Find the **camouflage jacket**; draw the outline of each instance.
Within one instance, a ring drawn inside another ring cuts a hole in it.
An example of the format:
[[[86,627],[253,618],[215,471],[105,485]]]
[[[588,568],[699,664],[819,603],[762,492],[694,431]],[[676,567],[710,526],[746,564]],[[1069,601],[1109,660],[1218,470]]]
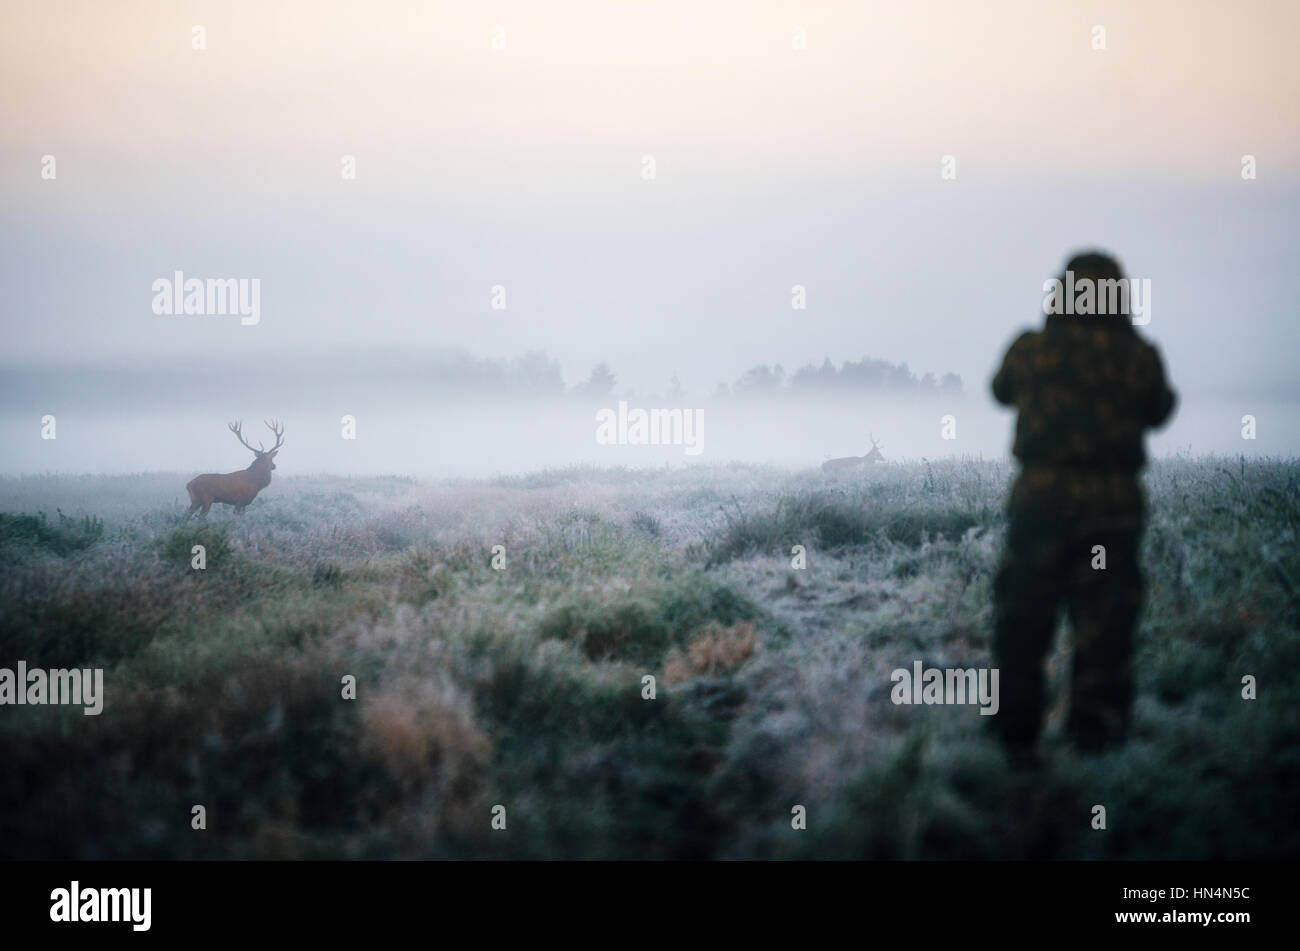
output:
[[[1012,453],[1028,466],[1137,471],[1145,462],[1144,430],[1166,422],[1177,399],[1168,385],[1158,350],[1140,337],[1128,319],[1113,316],[1096,318],[1051,314],[1043,330],[1024,333],[1014,341],[991,385],[998,402],[1016,407],[1019,413]]]

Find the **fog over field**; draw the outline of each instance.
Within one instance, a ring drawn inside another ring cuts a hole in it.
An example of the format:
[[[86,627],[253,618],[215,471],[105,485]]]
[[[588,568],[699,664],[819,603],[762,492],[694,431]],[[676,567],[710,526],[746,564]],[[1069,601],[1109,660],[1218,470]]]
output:
[[[0,471],[11,475],[55,472],[226,471],[244,467],[251,458],[226,428],[229,421],[244,420],[244,433],[254,444],[269,437],[262,421],[275,416],[287,427],[277,473],[406,474],[425,476],[486,476],[573,465],[647,467],[758,463],[798,469],[819,466],[825,458],[867,454],[874,435],[887,462],[965,456],[1001,459],[1010,455],[1014,414],[993,402],[984,379],[963,381],[962,390],[857,389],[793,391],[788,384],[765,390],[693,392],[664,385],[640,392],[617,384],[601,395],[585,391],[581,382],[565,387],[555,361],[531,360],[553,371],[529,392],[507,361],[473,361],[465,355],[364,352],[353,358],[277,359],[270,375],[251,365],[222,368],[206,363],[151,364],[104,367],[0,370],[0,440],[6,447]],[[1258,458],[1294,456],[1300,447],[1300,406],[1279,389],[1213,393],[1193,384],[1181,396],[1174,420],[1149,441],[1151,456],[1218,454]],[[687,414],[693,425],[673,444],[635,444],[600,436],[599,413],[620,413],[620,402],[628,413],[661,409]],[[499,386],[462,376],[498,370],[503,376]],[[46,413],[55,417],[57,439],[40,438]],[[1256,417],[1255,439],[1242,439],[1242,417]],[[356,439],[345,438],[345,416],[353,419]]]
[[[1151,280],[1151,321],[1140,330],[1159,347],[1181,401],[1177,415],[1153,443],[1154,452],[1298,453],[1300,445],[1293,363],[1300,342],[1283,261],[1297,257],[1297,189],[1279,181],[1121,186],[1095,182],[1087,170],[1019,183],[886,177],[896,192],[876,196],[877,182],[803,183],[773,171],[775,197],[722,180],[684,196],[677,181],[632,182],[594,207],[575,210],[562,200],[462,207],[449,217],[436,207],[397,210],[384,201],[314,194],[302,228],[270,240],[255,216],[240,218],[238,194],[197,232],[176,222],[167,241],[135,231],[128,214],[168,219],[175,205],[144,194],[133,209],[97,209],[92,223],[84,183],[9,190],[0,279],[9,291],[6,349],[0,361],[0,471],[126,471],[220,466],[229,419],[286,418],[286,464],[301,471],[487,473],[590,460],[617,465],[661,462],[653,450],[616,451],[595,446],[594,410],[625,396],[632,405],[706,409],[706,458],[799,465],[856,452],[874,431],[894,457],[1006,453],[1010,415],[992,405],[987,386],[1009,341],[1042,321],[1043,282],[1059,273],[1069,252],[1096,245],[1116,252],[1134,278]],[[964,400],[940,407],[856,390],[818,406],[757,407],[730,414],[712,399],[756,365],[795,367],[868,358],[906,364],[915,375],[960,375]],[[580,386],[597,363],[608,363],[617,381],[603,403],[545,408],[530,394],[515,400],[490,386],[448,392],[446,352],[504,365],[540,351],[556,363],[563,389]],[[151,284],[179,269],[192,277],[260,280],[260,321],[244,326],[239,316],[155,315]],[[339,418],[357,416],[357,444],[338,445]],[[957,440],[939,440],[939,416],[958,416]],[[39,440],[46,413],[58,418],[58,444]],[[1257,441],[1241,440],[1241,417],[1257,418]],[[805,289],[807,310],[792,309],[794,286]],[[492,310],[493,287],[504,288],[505,310]],[[357,216],[388,237],[380,246]],[[664,402],[676,376],[679,396]]]

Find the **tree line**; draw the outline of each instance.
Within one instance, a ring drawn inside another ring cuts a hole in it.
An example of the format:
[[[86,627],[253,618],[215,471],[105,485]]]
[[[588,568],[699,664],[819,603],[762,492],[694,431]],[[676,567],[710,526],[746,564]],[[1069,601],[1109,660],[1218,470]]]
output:
[[[930,395],[949,397],[962,395],[962,379],[955,373],[917,375],[907,365],[865,356],[857,361],[845,361],[837,366],[828,357],[820,365],[810,363],[787,373],[781,364],[753,366],[732,383],[720,382],[713,391],[712,398],[742,398],[786,395],[893,394],[915,397]],[[432,375],[440,386],[484,387],[503,393],[517,393],[538,396],[575,396],[597,398],[636,395],[620,390],[618,376],[607,362],[596,363],[586,378],[575,385],[566,387],[559,362],[542,351],[533,351],[509,360],[481,358],[462,352],[437,354]],[[678,401],[702,395],[687,393],[674,372],[665,390],[642,395],[647,398]]]

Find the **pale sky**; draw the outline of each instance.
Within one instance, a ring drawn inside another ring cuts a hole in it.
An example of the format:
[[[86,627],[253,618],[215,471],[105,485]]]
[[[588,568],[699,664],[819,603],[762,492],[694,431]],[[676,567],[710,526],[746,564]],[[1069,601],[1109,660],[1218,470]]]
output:
[[[6,362],[114,362],[191,356],[284,362],[318,351],[461,348],[495,358],[541,348],[560,360],[570,384],[603,359],[631,386],[660,388],[675,369],[690,392],[707,392],[751,365],[881,357],[926,372],[958,371],[980,393],[1008,339],[1037,317],[1042,285],[1079,246],[1103,246],[1154,287],[1150,336],[1164,349],[1176,379],[1211,388],[1289,387],[1300,342],[1291,292],[1300,215],[1299,4],[1291,2],[706,2],[336,3],[6,2],[0,39],[0,265]],[[181,268],[187,276],[260,278],[263,320],[253,328],[225,319],[160,317],[150,312],[151,282]],[[808,311],[790,310],[792,285],[807,286]],[[492,286],[506,286],[507,310],[490,309]],[[1244,154],[1257,156],[1258,179],[1242,181]],[[56,157],[57,179],[41,180],[42,156]],[[357,179],[341,178],[342,155],[356,156]],[[956,158],[956,180],[940,179],[942,156]],[[655,156],[656,179],[642,179],[642,156]],[[203,26],[206,49],[192,48],[194,26]],[[1105,28],[1105,50],[1093,49],[1095,26]]]

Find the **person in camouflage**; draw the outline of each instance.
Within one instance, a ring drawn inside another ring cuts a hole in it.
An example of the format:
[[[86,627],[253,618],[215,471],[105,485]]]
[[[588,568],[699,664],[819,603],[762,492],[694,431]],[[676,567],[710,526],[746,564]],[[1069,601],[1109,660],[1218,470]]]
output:
[[[1078,749],[1093,751],[1125,739],[1133,697],[1132,655],[1134,630],[1143,599],[1143,577],[1138,563],[1145,504],[1138,474],[1145,462],[1143,431],[1166,422],[1175,404],[1158,351],[1134,330],[1126,297],[1123,306],[1106,314],[1048,313],[1043,330],[1024,333],[1012,343],[991,386],[996,400],[1019,410],[1013,452],[1022,464],[1007,501],[1008,529],[1003,559],[994,582],[995,608],[994,656],[1001,680],[1000,710],[993,725],[1013,761],[1032,761],[1044,713],[1044,660],[1063,604],[1072,626],[1074,654],[1067,733]],[[1124,279],[1117,261],[1092,251],[1072,257],[1060,282],[1107,281]]]

